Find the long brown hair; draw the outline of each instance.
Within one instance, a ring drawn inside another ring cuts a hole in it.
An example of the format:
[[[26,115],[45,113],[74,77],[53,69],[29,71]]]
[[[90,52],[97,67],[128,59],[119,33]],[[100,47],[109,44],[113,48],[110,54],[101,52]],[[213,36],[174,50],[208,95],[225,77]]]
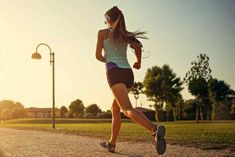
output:
[[[139,31],[131,32],[127,31],[126,27],[125,22],[124,16],[121,10],[116,6],[114,6],[105,13],[106,18],[107,22],[115,22],[109,35],[109,38],[113,41],[117,41],[130,43],[130,44],[134,42],[138,38],[147,39],[146,35],[145,37],[146,32]]]

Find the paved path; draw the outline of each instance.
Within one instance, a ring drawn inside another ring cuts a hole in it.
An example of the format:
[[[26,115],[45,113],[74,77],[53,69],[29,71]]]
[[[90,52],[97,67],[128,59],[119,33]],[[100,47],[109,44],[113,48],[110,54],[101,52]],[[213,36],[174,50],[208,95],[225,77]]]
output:
[[[73,135],[69,135],[44,131],[17,130],[13,129],[8,129],[2,128],[0,131],[0,157],[59,157],[146,157],[151,157],[158,156],[154,147],[151,143],[141,142],[121,142],[117,143],[116,153],[112,154],[103,149],[99,145],[100,139],[81,136]],[[235,153],[228,150],[203,150],[196,148],[186,147],[174,145],[167,145],[167,149],[166,153],[161,156],[178,157],[218,157],[233,156],[235,157]]]

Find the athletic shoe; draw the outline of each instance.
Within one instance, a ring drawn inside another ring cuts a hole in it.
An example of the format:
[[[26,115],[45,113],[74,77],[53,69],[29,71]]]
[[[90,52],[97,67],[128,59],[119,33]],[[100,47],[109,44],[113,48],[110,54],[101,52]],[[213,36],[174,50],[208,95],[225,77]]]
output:
[[[108,142],[103,142],[99,144],[101,145],[99,146],[101,146],[109,151],[109,152],[114,153],[115,151],[115,143],[114,145]]]
[[[155,135],[155,139],[156,149],[159,155],[160,154],[164,154],[166,150],[166,142],[164,138],[166,131],[165,127],[161,125],[155,130],[155,131],[153,135],[154,137]]]

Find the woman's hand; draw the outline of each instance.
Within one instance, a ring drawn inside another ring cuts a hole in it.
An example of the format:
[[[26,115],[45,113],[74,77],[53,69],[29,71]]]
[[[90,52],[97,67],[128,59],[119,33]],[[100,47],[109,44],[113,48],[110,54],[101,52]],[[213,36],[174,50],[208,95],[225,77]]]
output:
[[[138,69],[142,68],[141,67],[141,63],[140,62],[136,62],[133,64],[133,68]]]

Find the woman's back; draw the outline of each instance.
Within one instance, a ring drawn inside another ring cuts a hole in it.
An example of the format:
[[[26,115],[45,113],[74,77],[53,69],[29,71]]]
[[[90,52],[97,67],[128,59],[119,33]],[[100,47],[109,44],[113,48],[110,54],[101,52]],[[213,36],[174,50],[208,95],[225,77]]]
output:
[[[116,42],[111,41],[108,37],[107,32],[108,34],[110,30],[108,29],[106,29],[104,33],[105,35],[103,42],[103,46],[105,54],[104,56],[106,60],[106,64],[107,70],[108,70],[115,67],[124,68],[131,68],[128,62],[127,57],[127,48],[128,44],[124,42],[114,41]]]

